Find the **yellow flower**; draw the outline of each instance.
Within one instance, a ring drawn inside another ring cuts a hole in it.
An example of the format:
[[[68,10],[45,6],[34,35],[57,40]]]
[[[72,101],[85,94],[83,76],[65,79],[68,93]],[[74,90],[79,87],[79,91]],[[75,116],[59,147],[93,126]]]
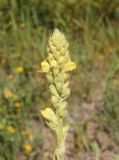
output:
[[[0,130],[3,130],[4,128],[3,124],[1,122],[0,124]]]
[[[33,149],[31,145],[32,144],[25,144],[24,149],[25,152],[27,153],[31,153],[31,152]]]
[[[75,69],[76,69],[76,64],[73,62],[69,62],[65,65],[64,70],[66,72],[71,71]]]
[[[41,72],[45,72],[45,73],[49,72],[50,68],[49,64],[47,63],[49,62],[44,61],[42,62],[41,63]]]
[[[20,109],[22,107],[22,103],[20,102],[15,102],[14,104],[16,108],[16,109]]]
[[[15,128],[12,126],[8,126],[7,129],[7,131],[11,134],[15,133]]]
[[[23,133],[21,134],[28,137],[28,139],[32,139],[33,136],[31,132],[26,130],[24,130],[20,133]]]
[[[3,94],[6,99],[7,99],[13,96],[13,94],[11,90],[9,88],[5,87],[3,90]]]
[[[16,72],[21,73],[23,73],[24,70],[22,66],[19,66],[16,68]]]
[[[57,118],[55,114],[51,108],[47,108],[43,110],[41,110],[41,112],[42,116],[48,120],[53,122],[56,123],[57,122]]]

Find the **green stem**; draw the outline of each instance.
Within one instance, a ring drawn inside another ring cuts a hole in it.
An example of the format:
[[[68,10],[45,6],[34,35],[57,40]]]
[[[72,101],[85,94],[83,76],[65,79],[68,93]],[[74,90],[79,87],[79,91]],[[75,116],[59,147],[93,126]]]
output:
[[[53,160],[64,160],[64,150],[63,147],[64,149],[63,142],[64,144],[63,139],[63,119],[58,115],[57,114],[58,119],[57,134],[57,147],[55,151]]]
[[[57,134],[58,144],[59,148],[62,142],[62,135],[63,137],[62,132],[63,124],[62,123],[62,119],[60,118],[58,118],[58,130]]]

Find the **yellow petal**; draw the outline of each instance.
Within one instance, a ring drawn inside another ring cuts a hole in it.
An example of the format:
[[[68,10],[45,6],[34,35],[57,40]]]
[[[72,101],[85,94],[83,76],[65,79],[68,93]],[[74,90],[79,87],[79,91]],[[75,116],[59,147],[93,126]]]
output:
[[[44,61],[42,62],[41,63],[41,72],[45,72],[45,73],[49,72],[50,68],[49,64],[47,63],[49,62]]]
[[[43,110],[41,110],[41,112],[42,116],[48,120],[53,122],[56,123],[57,119],[56,115],[55,114],[51,108],[47,108]]]
[[[72,70],[76,69],[76,64],[73,62],[68,62],[65,66],[64,68],[65,72],[72,71]]]

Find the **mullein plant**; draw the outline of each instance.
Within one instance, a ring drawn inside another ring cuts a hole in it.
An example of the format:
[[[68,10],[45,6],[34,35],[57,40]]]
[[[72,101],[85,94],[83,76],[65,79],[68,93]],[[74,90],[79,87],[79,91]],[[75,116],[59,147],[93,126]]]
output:
[[[53,156],[53,160],[64,160],[65,146],[65,142],[68,132],[69,126],[67,122],[65,120],[67,116],[67,101],[66,101],[70,94],[69,83],[70,85],[69,78],[69,72],[77,68],[75,63],[71,61],[68,48],[69,44],[66,39],[63,33],[62,33],[57,29],[56,28],[51,36],[50,36],[47,48],[48,57],[42,62],[41,63],[41,68],[40,72],[44,72],[46,75],[47,79],[49,83],[49,87],[51,94],[51,98],[52,108],[48,107],[43,110],[41,110],[41,115],[45,118],[47,119],[49,127],[55,131],[57,138],[57,145]]]

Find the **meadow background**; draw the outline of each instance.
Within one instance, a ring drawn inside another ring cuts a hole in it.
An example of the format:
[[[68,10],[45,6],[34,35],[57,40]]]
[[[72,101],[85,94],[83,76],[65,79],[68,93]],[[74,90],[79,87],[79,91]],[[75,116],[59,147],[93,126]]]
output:
[[[57,0],[0,0],[0,160],[51,160],[51,159],[56,143],[55,135],[47,126],[40,114],[41,109],[50,105],[50,95],[48,91],[48,86],[45,75],[37,72],[40,68],[40,63],[44,58],[47,55],[46,50],[47,41],[49,36],[56,27],[64,32],[70,44],[70,53],[72,58],[77,64],[77,70],[72,73],[71,80],[71,85],[72,93],[69,99],[69,105],[68,109],[69,115],[68,119],[71,126],[66,144],[66,160],[119,160],[119,0]]]

